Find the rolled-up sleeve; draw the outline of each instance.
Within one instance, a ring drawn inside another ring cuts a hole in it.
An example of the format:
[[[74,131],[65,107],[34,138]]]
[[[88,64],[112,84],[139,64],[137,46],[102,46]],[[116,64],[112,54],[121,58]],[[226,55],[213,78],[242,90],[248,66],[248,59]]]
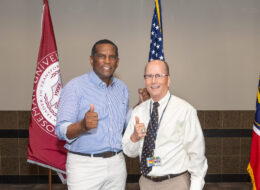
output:
[[[74,87],[73,83],[71,82],[70,82],[62,89],[58,108],[57,119],[55,130],[55,132],[57,136],[60,140],[65,140],[69,144],[73,142],[77,137],[73,139],[68,139],[66,135],[68,127],[72,124],[77,122],[78,110],[79,102],[77,94],[77,90]]]

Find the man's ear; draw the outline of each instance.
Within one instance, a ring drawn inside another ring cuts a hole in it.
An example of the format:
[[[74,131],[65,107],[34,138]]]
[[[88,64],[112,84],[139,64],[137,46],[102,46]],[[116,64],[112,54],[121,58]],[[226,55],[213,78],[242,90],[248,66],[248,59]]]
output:
[[[117,60],[116,67],[118,67],[120,59],[118,57]]]
[[[91,55],[90,57],[89,60],[90,58],[90,63],[92,66],[93,68],[94,59]]]

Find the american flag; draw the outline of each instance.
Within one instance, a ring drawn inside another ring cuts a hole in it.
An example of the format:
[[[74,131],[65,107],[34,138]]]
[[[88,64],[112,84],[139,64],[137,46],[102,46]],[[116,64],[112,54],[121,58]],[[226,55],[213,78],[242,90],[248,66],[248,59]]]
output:
[[[163,50],[163,31],[162,22],[161,9],[161,5],[160,0],[155,0],[155,5],[153,17],[151,28],[151,39],[150,48],[149,57],[148,61],[159,59],[164,61],[165,60]]]

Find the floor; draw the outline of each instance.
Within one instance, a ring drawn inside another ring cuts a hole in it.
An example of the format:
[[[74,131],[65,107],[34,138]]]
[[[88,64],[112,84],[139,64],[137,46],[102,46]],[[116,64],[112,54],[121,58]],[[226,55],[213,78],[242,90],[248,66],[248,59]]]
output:
[[[251,183],[207,183],[204,188],[203,190],[251,190],[252,188]],[[0,190],[48,190],[48,184],[21,184],[23,185],[15,184],[0,184]],[[126,187],[126,190],[139,190],[138,184],[136,183],[128,183]],[[59,184],[53,184],[51,190],[65,190],[67,189],[65,185]]]

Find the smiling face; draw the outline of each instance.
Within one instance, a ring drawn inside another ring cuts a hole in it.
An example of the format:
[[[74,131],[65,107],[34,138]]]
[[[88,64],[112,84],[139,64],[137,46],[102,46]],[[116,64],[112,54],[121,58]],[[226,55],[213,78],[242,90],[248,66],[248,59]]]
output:
[[[118,65],[119,61],[119,59],[117,56],[116,52],[116,48],[111,44],[110,44],[104,43],[106,44],[100,44],[96,45],[96,51],[93,57],[91,55],[90,58],[90,62],[93,68],[94,72],[98,75],[100,79],[108,85],[110,84],[111,80],[111,78]]]
[[[165,63],[159,60],[155,60],[150,62],[146,65],[145,75],[146,75],[167,74],[167,76],[157,77],[159,78],[154,77],[150,78],[146,78],[144,79],[145,85],[153,101],[157,102],[160,100],[167,94],[169,85],[170,85],[170,76],[168,76],[169,72],[168,74],[167,71]]]

